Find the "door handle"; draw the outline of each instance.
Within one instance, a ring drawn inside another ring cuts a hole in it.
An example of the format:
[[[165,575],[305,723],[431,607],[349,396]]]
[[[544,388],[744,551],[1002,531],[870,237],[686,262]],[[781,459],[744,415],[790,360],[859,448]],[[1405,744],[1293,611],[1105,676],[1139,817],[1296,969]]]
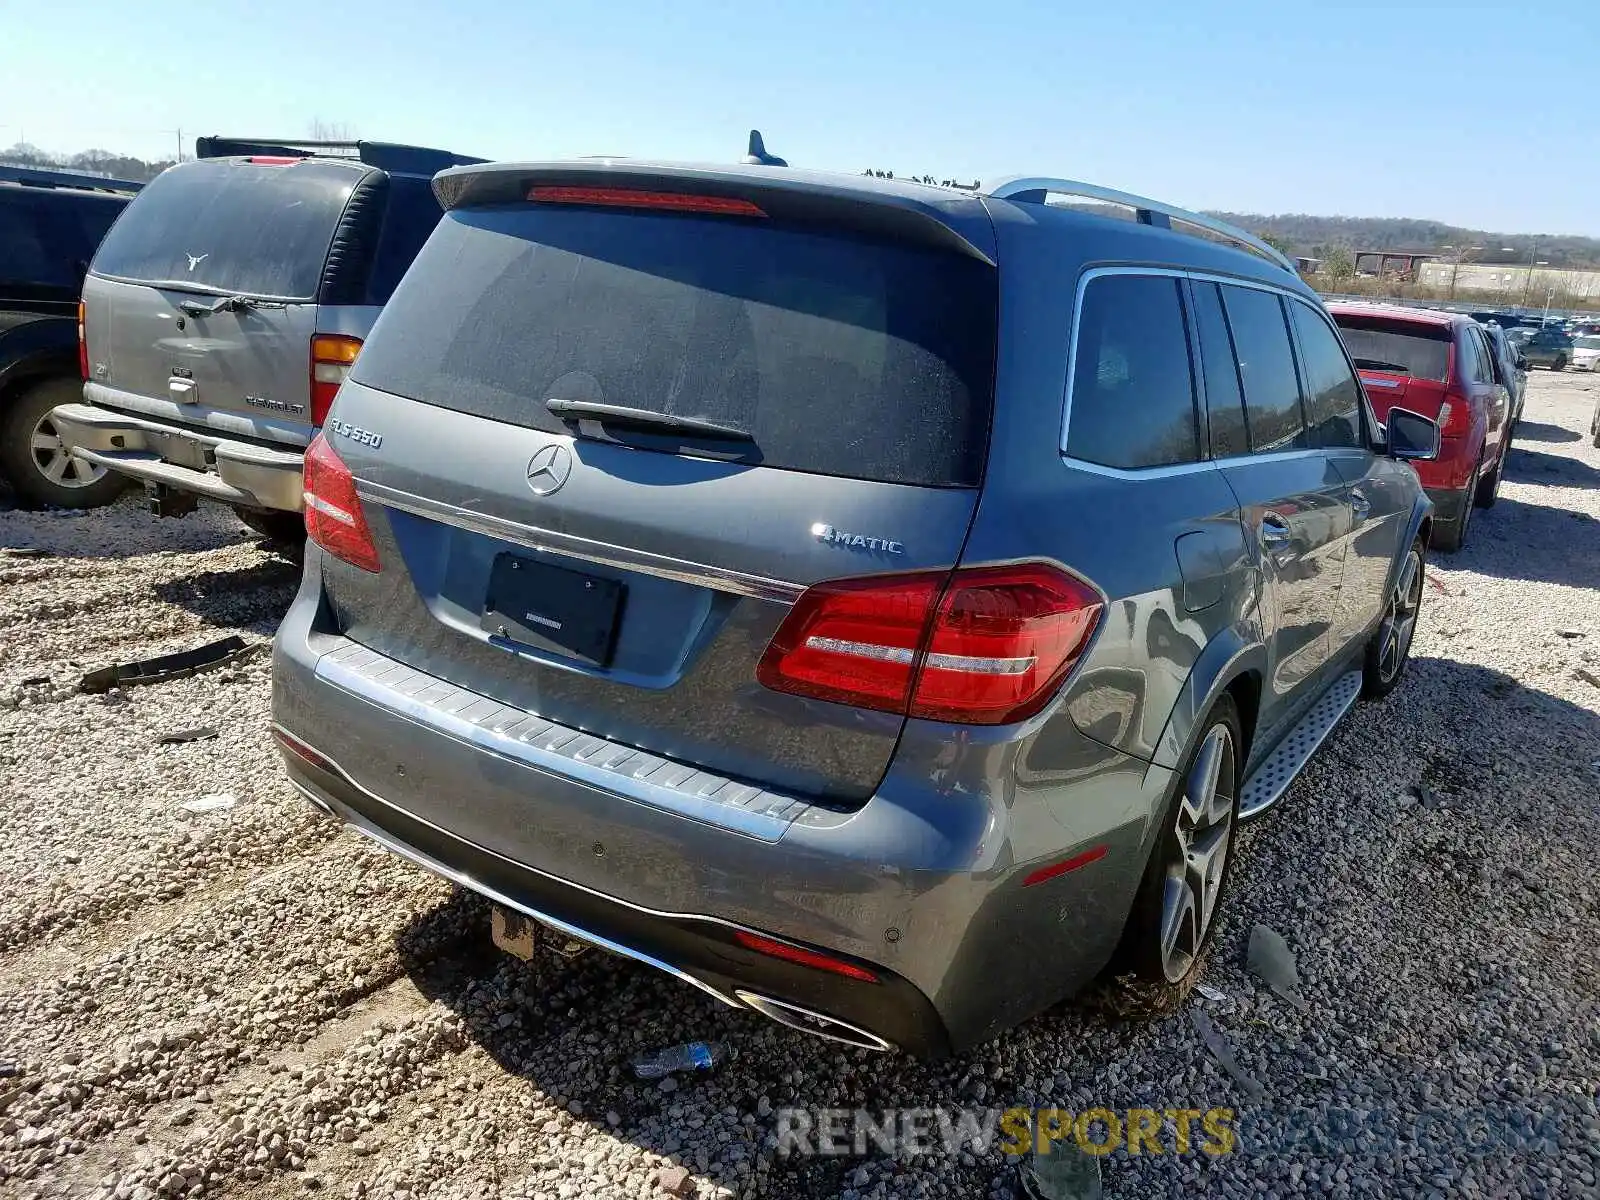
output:
[[[1354,514],[1355,522],[1359,524],[1367,519],[1371,511],[1371,502],[1361,490],[1355,488],[1351,494],[1351,503]]]

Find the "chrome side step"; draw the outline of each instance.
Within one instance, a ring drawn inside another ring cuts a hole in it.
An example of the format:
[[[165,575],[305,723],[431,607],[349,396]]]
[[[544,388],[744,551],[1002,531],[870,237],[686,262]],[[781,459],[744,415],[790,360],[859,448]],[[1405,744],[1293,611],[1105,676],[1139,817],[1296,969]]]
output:
[[[1241,820],[1253,819],[1272,807],[1280,799],[1323,741],[1354,704],[1361,691],[1362,675],[1361,671],[1351,671],[1334,682],[1244,783],[1240,799],[1239,814]]]

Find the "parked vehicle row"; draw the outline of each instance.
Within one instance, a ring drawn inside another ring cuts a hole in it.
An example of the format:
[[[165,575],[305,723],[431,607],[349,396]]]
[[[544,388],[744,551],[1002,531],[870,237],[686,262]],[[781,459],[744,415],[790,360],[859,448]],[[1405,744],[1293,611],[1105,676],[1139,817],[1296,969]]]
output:
[[[1226,893],[1238,823],[1269,811],[1357,697],[1381,698],[1401,682],[1421,604],[1426,546],[1460,543],[1473,502],[1492,503],[1515,405],[1488,335],[1469,318],[1325,308],[1279,251],[1217,220],[1076,181],[1023,177],[976,191],[790,169],[755,151],[741,168],[615,160],[487,165],[411,148],[266,146],[214,140],[149,186],[100,245],[83,290],[84,396],[54,409],[55,427],[80,459],[139,480],[165,516],[219,499],[268,532],[309,534],[300,590],[274,641],[273,727],[291,780],[313,803],[400,854],[551,928],[656,967],[731,1004],[854,1046],[940,1055],[993,1037],[1116,966],[1165,985],[1193,979]],[[1130,209],[1132,222],[1056,202],[1080,198]]]

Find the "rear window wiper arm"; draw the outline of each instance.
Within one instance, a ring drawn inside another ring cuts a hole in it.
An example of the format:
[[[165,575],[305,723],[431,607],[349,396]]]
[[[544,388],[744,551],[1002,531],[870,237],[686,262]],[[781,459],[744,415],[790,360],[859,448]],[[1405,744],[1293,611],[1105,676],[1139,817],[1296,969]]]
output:
[[[213,315],[224,312],[237,311],[259,307],[285,307],[280,303],[262,300],[246,295],[225,295],[217,298],[214,302],[206,304],[195,301],[184,301],[178,306],[187,314],[193,316]]]
[[[1373,370],[1407,375],[1411,373],[1409,368],[1403,365],[1381,360],[1356,357],[1354,362],[1358,369]]]
[[[552,398],[545,401],[546,409],[563,421],[594,420],[604,424],[618,424],[647,430],[737,441],[754,442],[751,432],[731,426],[703,419],[592,401]]]

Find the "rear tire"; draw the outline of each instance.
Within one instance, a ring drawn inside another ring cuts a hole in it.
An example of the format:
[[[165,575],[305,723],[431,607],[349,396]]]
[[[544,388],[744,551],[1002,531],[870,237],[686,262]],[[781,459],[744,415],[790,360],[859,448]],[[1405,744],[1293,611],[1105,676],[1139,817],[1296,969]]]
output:
[[[1480,479],[1473,495],[1473,502],[1477,507],[1487,509],[1493,507],[1497,500],[1503,471],[1506,450],[1502,449],[1501,454],[1491,474]]]
[[[1394,586],[1386,599],[1384,612],[1377,629],[1366,647],[1363,662],[1362,697],[1378,700],[1393,691],[1404,674],[1420,610],[1425,572],[1425,553],[1422,540],[1418,538],[1413,543],[1402,564]]]
[[[1467,484],[1460,502],[1460,516],[1453,522],[1435,522],[1432,546],[1443,552],[1452,553],[1459,551],[1464,544],[1470,524],[1480,480],[1481,463]]]
[[[1559,372],[1564,371],[1567,364],[1566,357],[1558,355],[1551,364],[1551,370]]]
[[[57,405],[82,401],[82,384],[76,378],[55,378],[35,382],[13,397],[0,413],[0,470],[8,477],[23,507],[92,508],[113,502],[128,484],[125,477],[70,457],[62,445],[49,415]]]
[[[1142,878],[1117,953],[1117,960],[1143,980],[1179,987],[1192,979],[1211,939],[1231,875],[1244,750],[1240,720],[1233,699],[1225,694],[1208,710],[1161,820],[1161,831]]]

